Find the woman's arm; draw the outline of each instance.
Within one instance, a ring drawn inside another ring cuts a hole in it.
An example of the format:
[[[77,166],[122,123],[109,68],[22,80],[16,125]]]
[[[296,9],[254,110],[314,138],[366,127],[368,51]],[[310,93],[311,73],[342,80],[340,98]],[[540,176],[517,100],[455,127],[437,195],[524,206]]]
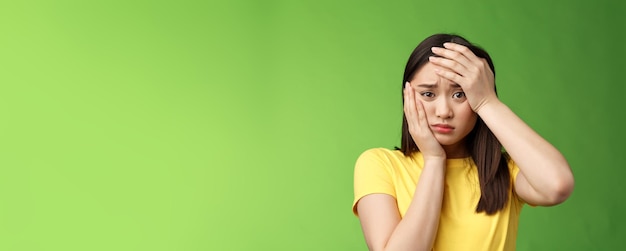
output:
[[[433,47],[432,51],[441,57],[430,58],[431,62],[440,67],[435,71],[441,76],[461,85],[472,108],[482,119],[498,139],[519,167],[521,172],[516,179],[515,188],[517,193],[522,199],[531,204],[547,206],[559,204],[569,197],[574,187],[574,178],[568,163],[559,151],[534,131],[496,97],[494,85],[494,76],[485,59],[480,58],[473,54],[467,47],[452,43],[445,43],[443,48]]]
[[[443,197],[445,172],[446,154],[443,148],[435,138],[428,124],[422,103],[415,98],[415,92],[408,82],[404,91],[404,110],[412,137],[424,156],[424,167],[417,183],[413,198],[404,217],[400,217],[396,201],[392,196],[384,194],[371,194],[360,199],[357,205],[357,209],[366,241],[370,250],[431,250],[436,236]]]
[[[396,200],[391,195],[383,194],[370,194],[360,199],[357,205],[358,214],[367,244],[370,250],[431,250],[437,232],[444,188],[445,160],[430,159],[425,161],[425,165],[418,181],[413,198],[404,217],[400,218]]]
[[[569,197],[574,187],[574,178],[568,163],[560,152],[525,123],[504,104],[498,100],[494,100],[483,105],[478,114],[502,144],[512,158],[520,168],[520,175],[516,178],[515,189],[520,198],[533,205],[549,206],[561,203]]]

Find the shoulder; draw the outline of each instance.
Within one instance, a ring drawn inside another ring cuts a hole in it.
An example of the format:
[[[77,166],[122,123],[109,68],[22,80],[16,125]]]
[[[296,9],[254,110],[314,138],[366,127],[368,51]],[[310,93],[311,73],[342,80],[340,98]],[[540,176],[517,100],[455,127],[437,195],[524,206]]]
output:
[[[520,171],[519,167],[518,166],[515,162],[508,154],[504,153],[502,157],[505,157],[507,161],[509,171],[511,184],[510,188],[513,195],[517,200],[514,200],[520,202],[518,205],[523,205],[521,204],[527,203],[517,194],[516,187],[517,177]]]
[[[408,158],[399,150],[392,150],[385,148],[371,148],[361,153],[357,160],[357,164],[364,162],[370,162],[385,163],[392,162],[401,161]]]
[[[392,150],[385,148],[373,148],[365,151],[359,156],[356,162],[356,170],[379,170],[384,169],[393,172],[407,168],[409,166],[413,166],[416,157],[419,158],[419,153],[414,155],[413,157],[408,157],[403,154],[400,150]]]
[[[515,162],[507,153],[503,153],[502,157],[507,161],[507,163],[509,171],[512,181],[515,181],[516,177],[519,172],[519,168]]]
[[[380,147],[378,148],[373,148],[365,150],[360,156],[359,158],[363,157],[376,156],[385,156],[394,155],[398,153],[402,154],[401,153],[399,150],[392,150],[385,148]]]

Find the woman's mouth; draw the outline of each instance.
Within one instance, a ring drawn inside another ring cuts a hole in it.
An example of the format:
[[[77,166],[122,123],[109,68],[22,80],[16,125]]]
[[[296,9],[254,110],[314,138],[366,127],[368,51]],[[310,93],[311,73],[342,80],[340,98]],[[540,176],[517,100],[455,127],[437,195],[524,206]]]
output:
[[[440,133],[445,133],[443,134],[450,133],[454,130],[454,127],[451,126],[446,124],[436,124],[431,126],[433,131]]]

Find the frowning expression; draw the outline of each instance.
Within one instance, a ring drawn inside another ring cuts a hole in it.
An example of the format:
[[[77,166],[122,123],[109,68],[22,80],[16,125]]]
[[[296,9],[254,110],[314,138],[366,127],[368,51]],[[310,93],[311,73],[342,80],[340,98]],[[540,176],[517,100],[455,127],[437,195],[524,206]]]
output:
[[[423,103],[429,125],[431,130],[438,141],[447,151],[451,149],[460,150],[465,150],[463,139],[472,131],[477,120],[477,115],[471,108],[462,89],[459,85],[441,77],[435,73],[435,66],[431,63],[427,63],[417,71],[410,83],[415,92],[415,96]]]

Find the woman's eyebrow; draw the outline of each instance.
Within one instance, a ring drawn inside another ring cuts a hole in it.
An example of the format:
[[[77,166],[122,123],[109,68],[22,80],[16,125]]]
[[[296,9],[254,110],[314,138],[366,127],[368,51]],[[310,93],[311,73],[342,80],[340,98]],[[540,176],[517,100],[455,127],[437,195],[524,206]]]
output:
[[[433,88],[437,87],[437,86],[436,82],[435,84],[425,83],[420,83],[422,84],[418,84],[417,87],[428,88]],[[461,89],[462,88],[459,84],[455,83],[451,83],[450,86],[452,88],[457,88]]]
[[[434,88],[438,85],[437,84],[421,83],[422,84],[418,84],[417,87],[430,88]]]

